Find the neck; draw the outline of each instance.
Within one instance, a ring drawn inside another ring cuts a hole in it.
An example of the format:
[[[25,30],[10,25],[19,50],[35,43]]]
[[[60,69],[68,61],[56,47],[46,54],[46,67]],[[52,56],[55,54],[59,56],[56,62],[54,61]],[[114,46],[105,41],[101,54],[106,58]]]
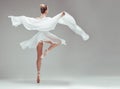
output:
[[[46,14],[41,14],[40,16],[41,18],[46,17]]]

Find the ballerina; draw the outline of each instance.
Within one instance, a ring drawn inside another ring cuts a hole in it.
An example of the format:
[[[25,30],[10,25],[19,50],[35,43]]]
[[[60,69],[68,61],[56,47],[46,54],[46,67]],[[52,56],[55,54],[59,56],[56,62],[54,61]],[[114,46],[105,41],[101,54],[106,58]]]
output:
[[[41,61],[48,53],[49,52],[54,48],[62,44],[65,45],[66,45],[66,41],[63,39],[55,35],[50,32],[51,30],[55,30],[56,25],[57,23],[62,24],[67,26],[75,33],[81,36],[85,41],[89,39],[89,35],[79,27],[76,23],[75,19],[69,14],[65,11],[62,12],[53,17],[47,17],[48,11],[48,6],[45,4],[40,4],[40,8],[41,14],[40,16],[35,18],[31,17],[23,16],[25,15],[19,16],[8,16],[8,18],[11,18],[12,25],[16,27],[22,24],[26,29],[30,31],[31,30],[37,30],[38,32],[38,33],[34,35],[31,39],[21,42],[20,41],[20,45],[22,49],[31,48],[36,48],[37,54],[36,67],[37,65],[37,83],[40,83],[40,75]],[[46,49],[43,51],[43,47],[44,43],[50,44],[50,46]]]

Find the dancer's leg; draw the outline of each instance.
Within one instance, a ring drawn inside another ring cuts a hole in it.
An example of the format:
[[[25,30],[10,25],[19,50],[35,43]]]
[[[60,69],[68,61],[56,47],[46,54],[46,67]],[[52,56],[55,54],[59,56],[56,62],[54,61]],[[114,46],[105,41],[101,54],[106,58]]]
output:
[[[47,50],[49,51],[56,47],[57,46],[61,44],[57,43],[52,43],[48,48]]]
[[[43,56],[47,56],[45,55],[49,52],[47,51],[50,51],[54,48],[61,44],[61,41],[57,42],[58,43],[53,43],[50,41],[44,41],[45,43],[49,43],[51,45],[46,49],[45,50]]]
[[[37,59],[36,63],[37,67],[37,83],[41,82],[40,81],[40,74],[41,62],[42,59],[41,58],[43,46],[43,42],[39,42],[37,46]]]

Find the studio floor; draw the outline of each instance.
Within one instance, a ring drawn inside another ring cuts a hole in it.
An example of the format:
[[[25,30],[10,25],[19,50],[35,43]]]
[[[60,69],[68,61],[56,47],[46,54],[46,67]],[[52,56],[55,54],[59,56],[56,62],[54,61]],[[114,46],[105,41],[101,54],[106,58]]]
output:
[[[70,78],[63,78],[57,79],[59,78],[47,80],[41,79],[41,81],[38,85],[35,80],[36,79],[28,79],[30,80],[26,79],[28,80],[22,79],[0,79],[0,89],[120,89],[120,77],[80,77],[76,79]]]

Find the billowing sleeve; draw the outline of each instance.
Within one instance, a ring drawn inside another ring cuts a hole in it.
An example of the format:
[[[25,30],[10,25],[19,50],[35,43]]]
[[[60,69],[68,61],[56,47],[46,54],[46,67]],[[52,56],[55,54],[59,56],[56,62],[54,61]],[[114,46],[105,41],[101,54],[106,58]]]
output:
[[[74,32],[79,35],[84,39],[82,40],[87,40],[89,39],[89,35],[79,26],[77,24],[74,18],[69,14],[65,11],[65,14],[62,18],[61,16],[62,12],[58,14],[53,17],[46,17],[41,19],[31,18],[33,17],[29,17],[22,15],[24,16],[8,16],[8,18],[11,18],[12,25],[16,27],[22,24],[27,30],[31,30],[44,31],[50,31],[55,29],[57,23],[61,24],[66,25]]]
[[[60,24],[67,25],[70,29],[71,30],[82,37],[82,39],[86,41],[87,40],[89,39],[89,35],[79,26],[77,24],[75,20],[71,15],[66,12],[65,11],[65,15],[59,19],[58,23]]]
[[[61,13],[60,13],[55,16],[51,18],[52,17],[46,17],[41,19],[31,18],[33,17],[29,17],[22,15],[24,16],[8,16],[8,18],[11,18],[12,25],[16,27],[22,24],[27,30],[34,30],[43,31],[47,31],[54,30],[54,27],[55,29],[57,22],[58,24],[58,21],[61,17]]]

